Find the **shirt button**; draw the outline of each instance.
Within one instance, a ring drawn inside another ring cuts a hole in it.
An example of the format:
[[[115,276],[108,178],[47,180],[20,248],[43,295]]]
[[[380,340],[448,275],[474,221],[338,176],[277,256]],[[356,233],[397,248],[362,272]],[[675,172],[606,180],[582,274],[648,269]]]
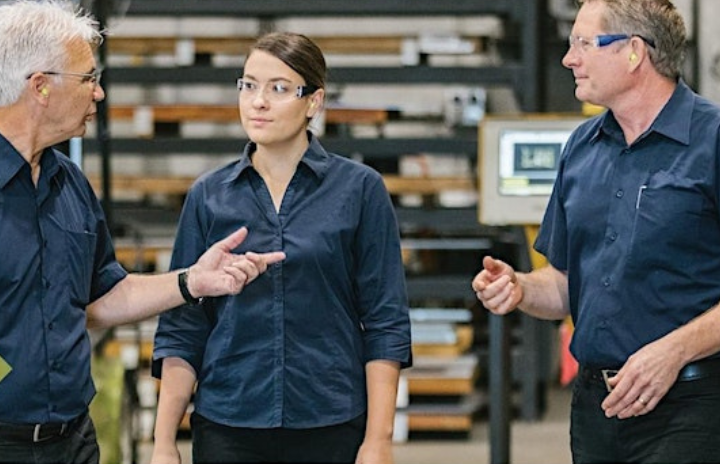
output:
[[[611,282],[610,278],[605,278],[603,281],[603,286],[605,287],[609,287],[611,283]]]
[[[616,192],[616,197],[618,198],[622,198],[624,195],[624,191],[621,189]]]
[[[48,324],[48,328],[49,330],[53,330],[54,329],[54,325],[52,322]]]
[[[610,237],[609,237],[611,241],[615,241],[617,238],[618,234],[616,232],[612,232],[614,233],[611,233]]]

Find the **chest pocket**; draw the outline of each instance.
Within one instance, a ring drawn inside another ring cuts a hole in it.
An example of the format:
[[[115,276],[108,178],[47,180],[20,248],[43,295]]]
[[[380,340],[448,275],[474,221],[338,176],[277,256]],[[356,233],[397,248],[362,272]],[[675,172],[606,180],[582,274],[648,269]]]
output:
[[[658,172],[650,178],[638,193],[628,263],[629,267],[646,267],[650,264],[666,267],[683,266],[677,261],[680,251],[684,255],[701,240],[703,228],[711,226],[710,204],[700,189],[693,185],[690,179],[679,179],[665,172]]]
[[[67,280],[66,284],[69,288],[71,300],[84,306],[89,302],[94,257],[97,240],[97,236],[95,233],[70,231],[64,231],[65,237],[67,254],[66,261],[66,274]]]

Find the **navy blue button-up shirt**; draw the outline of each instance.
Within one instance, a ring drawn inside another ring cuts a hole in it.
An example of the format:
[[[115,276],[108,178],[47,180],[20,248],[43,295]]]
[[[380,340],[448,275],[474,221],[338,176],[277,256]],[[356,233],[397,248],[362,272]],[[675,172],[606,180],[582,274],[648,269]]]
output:
[[[0,135],[0,355],[13,369],[0,383],[0,422],[35,423],[66,421],[85,411],[95,392],[90,375],[90,344],[86,328],[85,306],[105,293],[127,274],[116,261],[102,210],[90,185],[78,167],[59,152],[47,148],[42,156],[40,177],[36,188],[31,178],[30,166],[7,140]]]
[[[198,180],[189,193],[179,224],[172,262],[173,268],[190,265],[213,243],[242,226],[247,226],[250,234],[237,251],[285,251],[287,259],[274,265],[236,296],[208,299],[202,310],[183,306],[161,316],[155,340],[154,373],[159,376],[162,358],[173,356],[187,360],[198,374],[198,386],[194,401],[195,411],[214,422],[239,427],[268,428],[274,427],[307,428],[346,422],[366,411],[365,362],[381,359],[396,361],[405,367],[411,364],[410,333],[406,292],[398,228],[392,204],[379,174],[365,165],[326,152],[312,135],[311,143],[285,193],[279,213],[275,209],[269,191],[251,163],[254,146],[251,142],[239,160]]]
[[[566,146],[555,187],[535,247],[546,255],[553,266],[568,273],[570,307],[575,326],[571,350],[580,363],[598,366],[618,366],[642,346],[667,334],[720,302],[720,108],[694,93],[681,81],[671,98],[646,133],[628,146],[611,111],[594,118],[577,129]]]

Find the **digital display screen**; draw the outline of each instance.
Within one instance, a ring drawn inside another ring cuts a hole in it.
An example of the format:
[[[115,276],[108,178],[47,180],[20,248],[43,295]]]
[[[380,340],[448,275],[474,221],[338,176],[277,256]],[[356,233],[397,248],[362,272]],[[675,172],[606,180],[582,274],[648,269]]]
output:
[[[562,151],[571,131],[563,130],[505,130],[500,133],[498,193],[502,195],[515,195],[519,196],[534,195],[550,195],[556,176]]]
[[[502,116],[486,117],[479,126],[478,180],[480,192],[478,204],[478,218],[480,223],[494,225],[523,224],[541,224],[558,172],[563,151],[574,130],[588,118],[581,115],[568,115],[562,116],[526,114],[521,116]]]

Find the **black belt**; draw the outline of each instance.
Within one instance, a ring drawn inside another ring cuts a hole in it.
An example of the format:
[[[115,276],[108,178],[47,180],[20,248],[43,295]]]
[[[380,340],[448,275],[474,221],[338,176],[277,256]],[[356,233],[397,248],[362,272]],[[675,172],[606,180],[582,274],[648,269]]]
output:
[[[690,363],[683,367],[678,374],[677,381],[690,381],[713,376],[720,376],[720,358],[711,358]],[[614,376],[619,369],[605,369],[582,366],[579,371],[579,376],[584,380],[596,381],[606,385],[607,378]]]
[[[58,423],[30,424],[16,424],[0,422],[0,439],[21,442],[27,442],[38,443],[66,436],[71,432],[87,417],[87,413],[84,413],[68,422]]]

